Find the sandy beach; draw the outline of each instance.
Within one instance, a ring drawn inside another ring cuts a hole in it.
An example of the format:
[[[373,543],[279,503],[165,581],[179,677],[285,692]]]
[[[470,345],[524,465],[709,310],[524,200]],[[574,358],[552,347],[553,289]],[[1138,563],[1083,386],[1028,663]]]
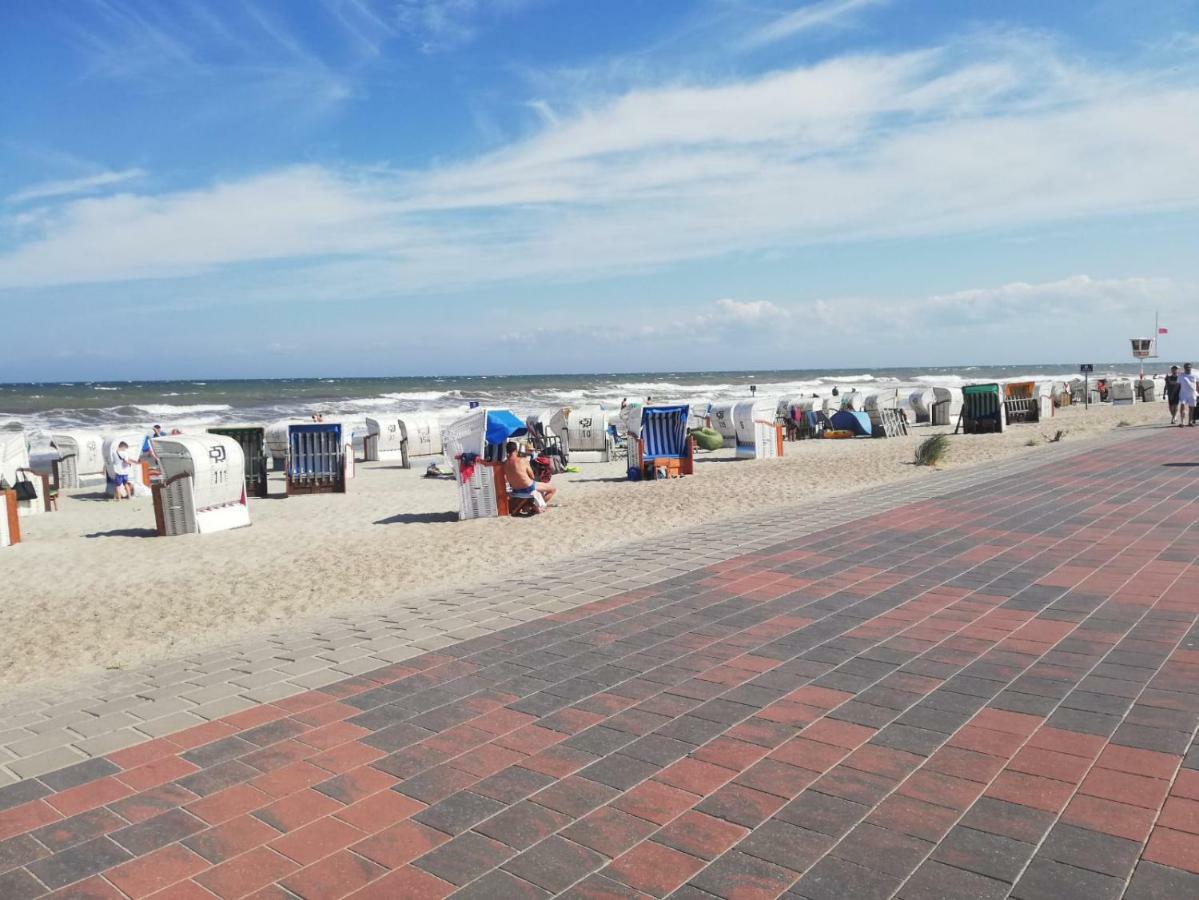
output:
[[[827,498],[874,484],[938,477],[938,471],[912,466],[913,449],[931,430],[917,427],[907,439],[788,442],[782,461],[733,461],[730,451],[700,456],[695,477],[637,485],[624,480],[624,462],[582,466],[582,473],[559,476],[560,506],[537,518],[457,521],[455,485],[386,463],[361,464],[347,494],[252,500],[250,528],[202,536],[156,538],[150,498],[117,504],[85,491],[63,496],[58,512],[22,520],[25,543],[0,555],[3,578],[0,608],[0,692],[104,669],[122,668],[347,610],[382,609],[434,588],[503,579],[506,573],[528,575],[530,566],[552,569],[553,562],[679,528],[700,519],[708,522],[751,510]],[[975,464],[1036,451],[1059,428],[1069,442],[1119,427],[1163,424],[1169,419],[1164,403],[1119,407],[1065,408],[1051,423],[1011,427],[1004,435],[954,436],[943,469]]]

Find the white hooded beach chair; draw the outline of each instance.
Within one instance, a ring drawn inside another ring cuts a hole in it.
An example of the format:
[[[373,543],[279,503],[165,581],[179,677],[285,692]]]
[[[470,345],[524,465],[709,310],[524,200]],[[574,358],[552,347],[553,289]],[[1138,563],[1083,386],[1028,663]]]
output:
[[[957,387],[932,387],[931,391],[933,396],[933,402],[929,409],[930,424],[940,426],[956,424],[961,412],[963,401],[963,397],[961,389]]]
[[[451,459],[459,496],[459,520],[508,516],[509,510],[507,486],[502,463],[504,445],[509,438],[527,433],[527,426],[508,411],[477,408],[444,427],[442,436],[445,454]]]
[[[1133,405],[1135,398],[1135,391],[1132,379],[1122,377],[1109,379],[1107,384],[1108,392],[1108,399],[1114,406]]]
[[[155,449],[161,464],[161,481],[153,486],[156,525],[159,536],[207,533],[247,526],[250,520],[245,484],[244,457],[241,445],[234,437],[214,434],[198,434],[193,436],[180,435],[155,440]]]
[[[102,433],[87,431],[65,431],[51,434],[51,442],[58,452],[58,481],[61,489],[74,489],[99,486],[105,484],[105,456],[103,450],[104,439]]]
[[[609,462],[613,457],[613,449],[614,441],[607,428],[607,413],[599,406],[589,406],[571,410],[566,420],[566,432],[572,463]]]
[[[721,434],[723,448],[736,448],[738,437],[734,411],[738,404],[733,401],[728,401],[711,405],[709,416],[712,428]]]
[[[733,408],[737,459],[758,459],[779,458],[783,456],[783,428],[777,419],[777,402],[763,400],[752,400],[737,402]]]
[[[423,457],[441,457],[444,452],[442,428],[440,421],[436,418],[428,416],[406,416],[398,420],[402,444],[402,467],[411,468],[413,459]]]
[[[931,424],[931,409],[936,400],[936,396],[931,388],[923,388],[910,393],[908,397],[908,403],[912,411],[914,424]]]
[[[404,441],[398,418],[379,419],[367,417],[365,421],[367,431],[363,443],[363,457],[366,462],[395,461],[402,462],[404,455]]]

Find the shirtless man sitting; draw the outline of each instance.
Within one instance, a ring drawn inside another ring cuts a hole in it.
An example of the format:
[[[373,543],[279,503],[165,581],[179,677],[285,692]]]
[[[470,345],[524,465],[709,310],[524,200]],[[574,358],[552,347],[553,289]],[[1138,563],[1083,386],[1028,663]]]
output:
[[[529,496],[535,491],[541,495],[548,505],[556,493],[556,488],[548,482],[537,482],[528,460],[519,454],[516,442],[509,441],[506,445],[507,458],[504,464],[504,471],[506,479],[513,493],[519,496]]]

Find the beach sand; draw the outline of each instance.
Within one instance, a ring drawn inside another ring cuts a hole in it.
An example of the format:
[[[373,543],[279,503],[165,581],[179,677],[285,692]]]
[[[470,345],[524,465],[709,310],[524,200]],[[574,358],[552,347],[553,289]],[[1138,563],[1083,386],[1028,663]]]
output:
[[[409,471],[388,463],[361,464],[347,494],[251,500],[252,527],[209,535],[156,538],[150,498],[115,504],[87,492],[62,497],[59,511],[22,520],[25,543],[0,555],[0,693],[108,668],[121,668],[356,609],[383,609],[440,586],[462,586],[552,568],[555,561],[759,508],[808,502],[876,484],[938,477],[937,471],[911,465],[914,448],[931,430],[917,427],[907,439],[788,442],[783,460],[733,461],[729,451],[700,458],[694,477],[643,484],[627,483],[623,463],[582,466],[581,474],[557,476],[560,506],[537,518],[457,521],[457,494],[452,481],[422,479],[423,466]],[[1127,424],[1162,424],[1169,420],[1164,403],[1119,407],[1066,408],[1050,423],[1012,427],[1003,435],[953,436],[944,469],[1038,451],[1025,445],[1064,428],[1067,442]]]

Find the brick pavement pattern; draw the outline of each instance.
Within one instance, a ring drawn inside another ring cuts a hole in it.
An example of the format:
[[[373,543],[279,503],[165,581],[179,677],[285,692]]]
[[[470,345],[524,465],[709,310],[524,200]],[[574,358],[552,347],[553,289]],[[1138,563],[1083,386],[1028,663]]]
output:
[[[1199,457],[1182,433],[1169,430],[925,499],[450,646],[0,788],[0,897],[161,898],[537,898],[557,895],[578,898],[1017,898],[1021,900],[1199,898],[1199,590]]]

